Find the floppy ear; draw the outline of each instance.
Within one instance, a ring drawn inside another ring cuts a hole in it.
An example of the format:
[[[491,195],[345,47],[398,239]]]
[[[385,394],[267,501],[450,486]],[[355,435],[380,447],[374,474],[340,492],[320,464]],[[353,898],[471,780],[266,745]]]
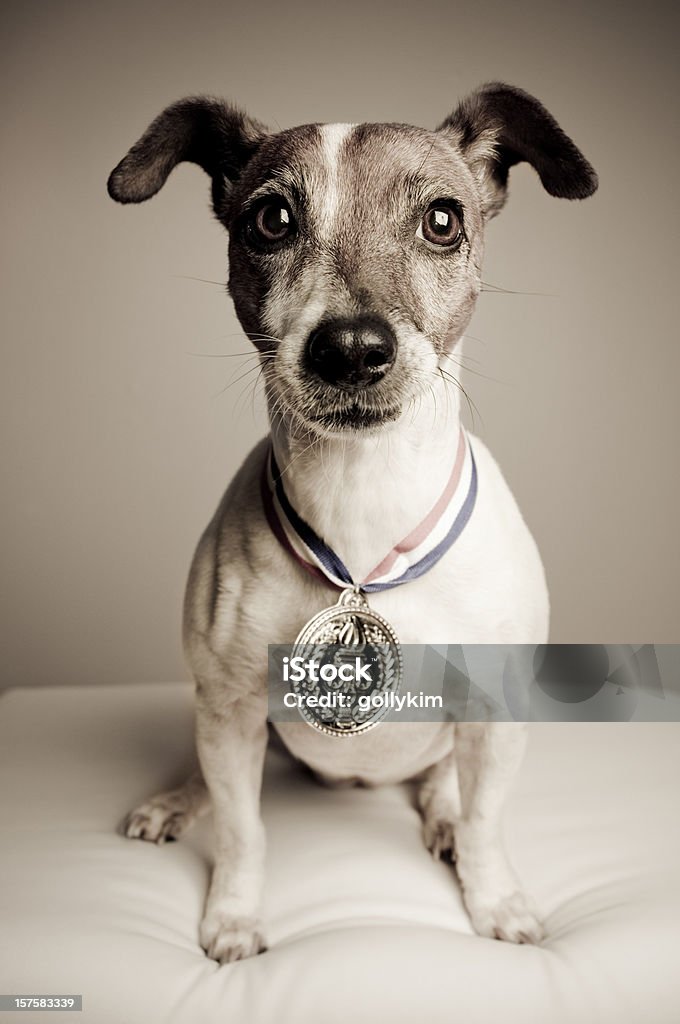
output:
[[[486,217],[494,216],[502,207],[506,199],[509,168],[522,161],[530,163],[537,172],[546,191],[553,196],[571,199],[582,199],[592,194],[597,188],[597,175],[589,163],[541,103],[526,92],[502,83],[489,83],[462,101],[456,110],[439,126],[438,130],[452,135],[480,184]]]
[[[197,163],[212,179],[213,206],[217,215],[221,212],[231,184],[239,177],[242,169],[268,133],[263,125],[223,101],[208,97],[190,97],[169,106],[154,120],[141,138],[114,169],[108,180],[108,192],[113,199],[122,203],[137,203],[148,199],[158,192],[175,166],[182,161]]]

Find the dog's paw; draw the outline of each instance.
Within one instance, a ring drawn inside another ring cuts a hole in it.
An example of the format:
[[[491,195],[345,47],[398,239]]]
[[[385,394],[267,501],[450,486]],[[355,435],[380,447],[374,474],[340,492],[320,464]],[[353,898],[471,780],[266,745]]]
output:
[[[201,924],[200,933],[201,946],[210,958],[224,964],[251,957],[267,950],[258,919],[253,918],[225,916],[213,911],[208,911]]]
[[[455,861],[454,822],[449,819],[427,815],[423,823],[423,836],[426,848],[430,851],[435,860],[441,859],[450,862]]]
[[[528,897],[520,889],[492,903],[466,898],[466,903],[475,931],[482,936],[517,943],[539,944],[545,936],[544,929]]]
[[[193,823],[195,815],[186,808],[178,807],[176,802],[164,793],[138,806],[129,813],[123,824],[123,832],[129,838],[138,838],[159,844],[165,841],[175,840]]]

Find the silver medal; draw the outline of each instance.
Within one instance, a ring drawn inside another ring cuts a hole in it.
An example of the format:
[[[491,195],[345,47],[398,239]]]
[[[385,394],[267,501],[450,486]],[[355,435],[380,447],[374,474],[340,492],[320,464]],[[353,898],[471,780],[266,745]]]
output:
[[[342,736],[356,735],[376,726],[390,709],[392,697],[400,691],[403,670],[401,650],[394,630],[384,618],[372,610],[359,588],[348,588],[342,592],[336,604],[319,612],[302,628],[295,642],[290,658],[302,657],[306,663],[316,666],[293,689],[301,698],[300,711],[304,719],[312,726],[329,735]]]

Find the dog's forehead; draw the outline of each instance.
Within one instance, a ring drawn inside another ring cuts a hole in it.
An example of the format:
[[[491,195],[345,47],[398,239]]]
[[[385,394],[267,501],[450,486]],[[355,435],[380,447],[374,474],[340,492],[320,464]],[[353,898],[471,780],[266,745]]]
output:
[[[337,204],[377,195],[396,197],[403,193],[430,186],[447,194],[458,190],[464,199],[470,187],[471,177],[463,159],[449,139],[440,133],[408,125],[385,123],[348,124],[332,123],[305,125],[278,133],[265,141],[254,160],[248,176],[249,192],[277,185],[306,201],[331,189],[330,203]]]

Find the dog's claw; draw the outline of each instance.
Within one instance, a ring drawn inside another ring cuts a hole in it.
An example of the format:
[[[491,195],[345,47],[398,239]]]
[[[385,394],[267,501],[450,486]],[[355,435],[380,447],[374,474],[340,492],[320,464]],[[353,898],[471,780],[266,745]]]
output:
[[[432,820],[426,819],[423,828],[424,841],[427,848],[435,860],[445,860],[452,863],[455,859],[454,823],[444,819],[436,819]]]
[[[123,833],[129,838],[145,840],[159,845],[166,841],[172,841],[179,837],[192,823],[193,815],[186,811],[179,811],[170,807],[159,798],[139,806],[126,817],[122,827]]]
[[[525,894],[519,890],[491,905],[476,904],[472,901],[466,901],[472,922],[476,932],[485,937],[521,944],[539,944],[546,937],[543,926]]]
[[[250,957],[266,951],[267,947],[258,922],[252,918],[236,918],[221,920],[219,916],[208,913],[201,926],[201,944],[208,957],[222,964],[226,964]]]

